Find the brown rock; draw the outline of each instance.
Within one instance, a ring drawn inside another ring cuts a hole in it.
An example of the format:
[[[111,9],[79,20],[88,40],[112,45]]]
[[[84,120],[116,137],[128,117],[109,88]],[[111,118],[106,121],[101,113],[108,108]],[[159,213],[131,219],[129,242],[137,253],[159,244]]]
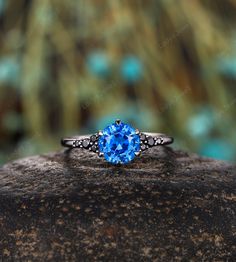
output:
[[[95,155],[86,151],[74,150],[31,157],[15,161],[6,165],[0,169],[0,261],[183,261],[235,261],[236,253],[236,176],[235,167],[224,162],[201,158],[195,155],[173,150],[169,148],[156,148],[148,151],[129,165],[119,167],[111,166]]]

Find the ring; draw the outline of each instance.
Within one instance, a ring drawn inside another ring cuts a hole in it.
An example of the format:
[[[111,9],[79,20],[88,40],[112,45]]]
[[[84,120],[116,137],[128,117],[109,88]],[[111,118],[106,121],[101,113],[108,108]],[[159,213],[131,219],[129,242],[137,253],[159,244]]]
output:
[[[166,145],[173,143],[174,139],[166,135],[159,133],[151,133],[141,132],[137,129],[135,129],[131,126],[120,121],[121,120],[116,120],[115,123],[108,126],[103,130],[91,135],[78,136],[67,138],[61,139],[61,145],[70,148],[82,148],[98,154],[98,156],[106,158],[105,160],[113,164],[124,164],[128,163],[133,160],[136,156],[140,156],[141,152],[155,146]]]

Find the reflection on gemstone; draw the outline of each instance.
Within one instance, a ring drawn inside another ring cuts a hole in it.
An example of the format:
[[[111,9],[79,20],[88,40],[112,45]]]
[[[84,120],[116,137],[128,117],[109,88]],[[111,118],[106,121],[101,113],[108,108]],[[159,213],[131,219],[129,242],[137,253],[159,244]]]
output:
[[[119,123],[115,123],[105,128],[102,133],[103,133],[99,138],[98,145],[99,151],[103,153],[106,160],[114,164],[120,164],[118,163],[124,164],[129,162],[133,160],[136,152],[140,151],[140,138],[135,129],[129,125],[121,122]]]

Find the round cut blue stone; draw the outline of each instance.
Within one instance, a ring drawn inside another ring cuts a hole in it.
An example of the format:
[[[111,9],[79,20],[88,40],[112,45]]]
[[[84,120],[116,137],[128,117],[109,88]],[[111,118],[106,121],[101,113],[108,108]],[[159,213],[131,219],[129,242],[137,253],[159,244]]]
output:
[[[136,152],[140,151],[140,136],[136,132],[134,128],[127,124],[121,123],[115,123],[107,127],[102,131],[102,135],[99,138],[98,143],[99,151],[103,153],[106,160],[114,164],[120,164],[118,163],[124,164],[129,162],[133,160]]]

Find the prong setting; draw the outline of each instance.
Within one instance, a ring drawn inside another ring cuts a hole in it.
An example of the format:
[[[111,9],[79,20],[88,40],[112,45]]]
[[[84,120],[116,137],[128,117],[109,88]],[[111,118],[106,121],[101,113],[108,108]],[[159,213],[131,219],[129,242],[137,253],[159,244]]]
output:
[[[104,155],[104,153],[100,152],[98,152],[98,156],[101,157],[105,156]]]
[[[141,154],[141,150],[137,151],[139,152],[135,152],[135,156],[140,156]]]
[[[98,132],[98,136],[102,136],[103,134],[103,133],[100,129]]]
[[[121,123],[121,120],[120,119],[116,119],[115,123],[118,125],[122,124]]]

